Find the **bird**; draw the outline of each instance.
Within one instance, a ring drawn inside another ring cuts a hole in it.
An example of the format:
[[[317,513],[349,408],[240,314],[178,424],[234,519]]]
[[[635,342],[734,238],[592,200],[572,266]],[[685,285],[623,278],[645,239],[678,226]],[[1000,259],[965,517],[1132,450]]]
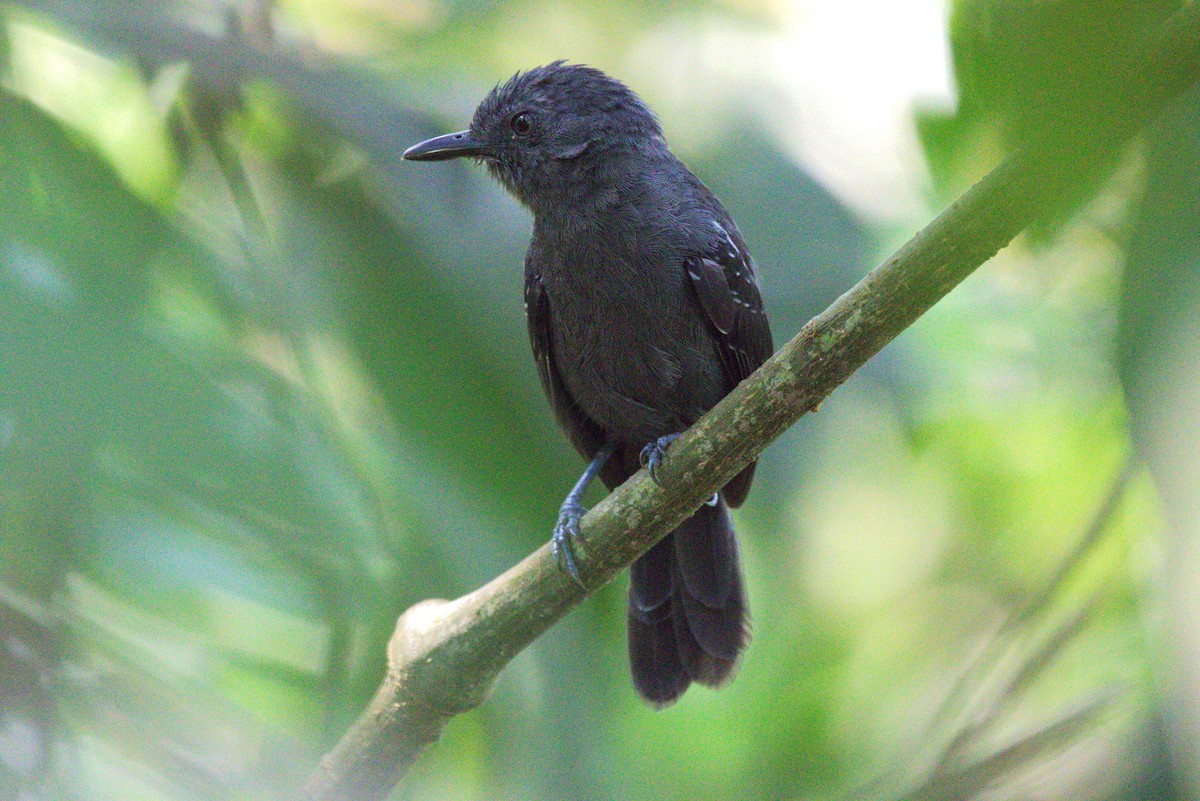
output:
[[[717,198],[668,148],[659,120],[646,103],[622,82],[592,67],[558,61],[521,72],[495,87],[477,106],[468,129],[412,145],[402,157],[415,162],[467,158],[480,162],[533,216],[532,234],[524,264],[524,302],[529,335],[540,381],[557,420],[572,444],[590,463],[560,508],[552,539],[561,567],[580,582],[572,545],[579,532],[583,494],[597,474],[611,491],[645,465],[654,479],[672,441],[765,361],[774,349],[754,262],[735,221]],[[746,596],[730,509],[744,502],[756,468],[753,461],[693,514],[631,565],[627,609],[627,641],[632,682],[638,695],[655,709],[673,704],[693,682],[717,689],[732,680],[751,637]]]

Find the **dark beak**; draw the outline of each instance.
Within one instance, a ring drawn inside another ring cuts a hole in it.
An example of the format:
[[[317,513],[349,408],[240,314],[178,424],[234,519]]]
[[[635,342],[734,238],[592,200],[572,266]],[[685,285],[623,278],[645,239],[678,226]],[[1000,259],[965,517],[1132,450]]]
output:
[[[407,160],[426,161],[439,161],[462,157],[480,156],[484,154],[484,147],[472,138],[470,131],[461,131],[430,139],[412,146],[404,152],[402,158]]]

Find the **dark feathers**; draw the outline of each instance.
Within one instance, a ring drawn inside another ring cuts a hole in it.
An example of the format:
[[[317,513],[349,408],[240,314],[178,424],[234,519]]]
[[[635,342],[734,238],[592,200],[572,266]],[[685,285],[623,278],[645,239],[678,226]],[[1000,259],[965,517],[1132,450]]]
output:
[[[660,707],[672,703],[692,681],[716,688],[728,682],[736,673],[739,657],[749,640],[744,596],[733,529],[723,502],[714,507],[703,506],[694,516],[661,541],[631,567],[627,624],[630,664],[636,690],[650,703]]]

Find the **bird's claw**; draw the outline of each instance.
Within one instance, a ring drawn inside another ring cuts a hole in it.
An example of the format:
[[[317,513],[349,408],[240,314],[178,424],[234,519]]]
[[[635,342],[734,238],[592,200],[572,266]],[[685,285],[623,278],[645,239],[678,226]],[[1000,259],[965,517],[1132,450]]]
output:
[[[657,470],[670,444],[679,437],[680,433],[673,433],[661,437],[645,446],[640,453],[640,462],[648,471],[654,483],[661,485],[657,475]]]
[[[587,510],[578,504],[563,503],[552,534],[552,552],[559,566],[582,587],[586,588],[582,580],[574,555],[574,545],[580,535],[580,521]]]

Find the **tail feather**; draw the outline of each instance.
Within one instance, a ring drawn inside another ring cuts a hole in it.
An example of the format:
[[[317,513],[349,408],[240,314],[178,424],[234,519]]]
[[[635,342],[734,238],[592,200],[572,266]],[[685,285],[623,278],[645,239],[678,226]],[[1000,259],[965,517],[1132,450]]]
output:
[[[734,587],[740,580],[735,536],[729,514],[722,500],[715,507],[703,506],[673,533],[674,553],[679,574],[685,585],[686,595],[711,609],[724,609],[729,605]]]
[[[659,619],[666,613],[670,612],[670,600],[674,592],[675,581],[671,563],[673,557],[672,548],[672,535],[669,535],[632,564],[630,570],[630,587],[628,600],[631,614],[636,612],[648,614]],[[646,622],[650,622],[650,618],[644,618]]]
[[[644,622],[631,614],[628,621],[629,643],[629,656],[634,686],[640,697],[656,707],[664,707],[676,700],[686,689],[691,680],[689,672],[681,660],[681,653],[676,644],[675,621],[668,615],[655,622]]]
[[[733,528],[723,499],[715,507],[704,506],[632,566],[629,596],[628,629],[630,664],[636,690],[648,702],[659,707],[673,703],[693,681],[712,687],[722,686],[735,675],[739,658],[749,639],[745,600]]]
[[[675,626],[676,644],[680,660],[689,679],[708,687],[717,688],[722,687],[732,679],[738,669],[738,660],[736,656],[731,659],[722,658],[708,653],[695,637],[689,636],[687,624]]]
[[[678,595],[677,604],[682,612],[688,634],[700,647],[706,655],[723,660],[736,661],[748,640],[748,628],[745,621],[744,603],[739,599],[723,608],[711,608],[685,592]]]

